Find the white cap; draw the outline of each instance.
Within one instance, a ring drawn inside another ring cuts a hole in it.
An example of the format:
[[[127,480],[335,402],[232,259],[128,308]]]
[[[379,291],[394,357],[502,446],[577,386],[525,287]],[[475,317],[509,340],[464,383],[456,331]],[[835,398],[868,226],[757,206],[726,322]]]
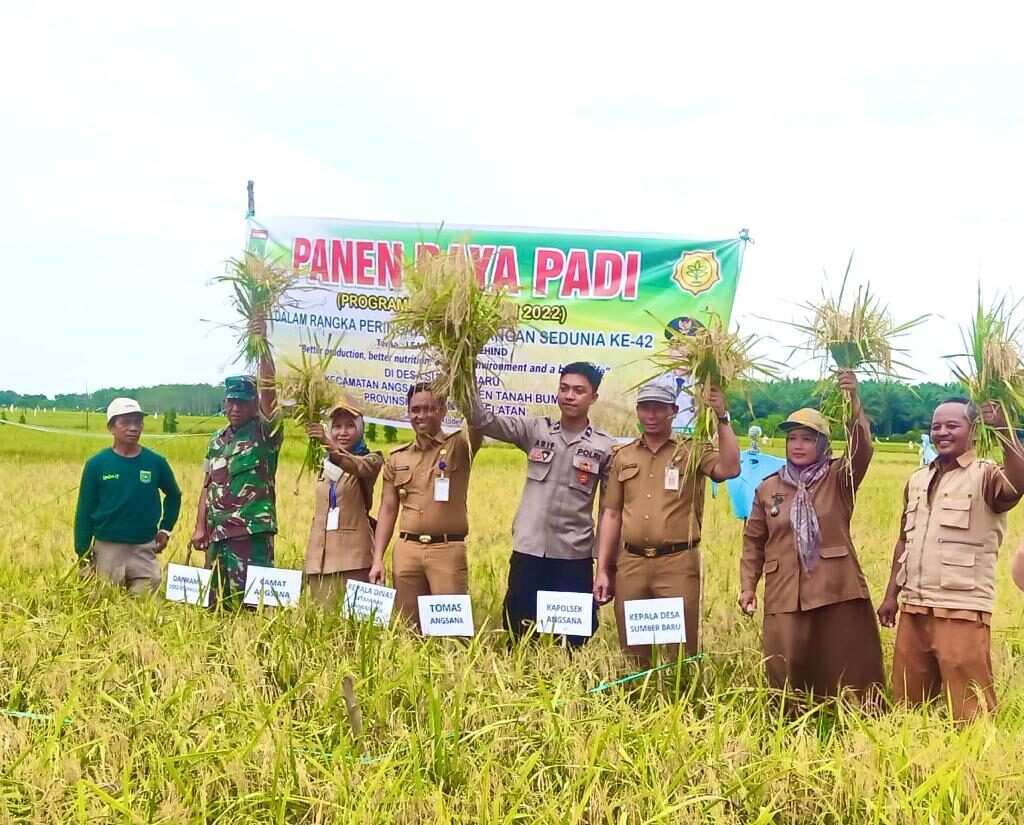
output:
[[[115,417],[121,415],[136,413],[145,415],[138,402],[133,399],[124,397],[120,397],[112,400],[107,409],[107,424]]]

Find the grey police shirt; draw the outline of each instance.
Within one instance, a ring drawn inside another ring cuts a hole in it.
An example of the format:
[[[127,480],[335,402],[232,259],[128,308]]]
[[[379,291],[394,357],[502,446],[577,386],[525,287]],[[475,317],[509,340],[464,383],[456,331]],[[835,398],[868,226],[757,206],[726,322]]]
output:
[[[543,417],[498,416],[478,403],[472,411],[470,427],[494,439],[515,445],[527,453],[527,477],[513,525],[513,551],[530,555],[559,559],[593,558],[595,539],[594,500],[599,488],[606,482],[612,458],[613,437],[591,425],[579,433],[564,433],[559,422]]]

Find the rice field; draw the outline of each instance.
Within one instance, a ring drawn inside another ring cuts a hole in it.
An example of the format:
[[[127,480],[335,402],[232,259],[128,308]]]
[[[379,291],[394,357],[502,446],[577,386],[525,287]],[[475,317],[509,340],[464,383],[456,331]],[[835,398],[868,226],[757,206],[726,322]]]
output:
[[[77,578],[72,568],[73,493],[84,459],[106,442],[86,435],[49,435],[0,425],[0,709],[0,822],[105,823],[395,822],[480,823],[1016,823],[1024,821],[1024,599],[1009,580],[1008,558],[1021,539],[1024,519],[1015,511],[1001,562],[993,647],[1001,706],[995,717],[957,728],[940,707],[868,717],[841,705],[817,706],[798,718],[782,717],[762,684],[758,617],[746,620],[736,608],[740,523],[731,517],[724,493],[709,504],[705,532],[704,661],[606,689],[593,689],[630,672],[618,653],[610,607],[603,610],[598,636],[574,658],[544,643],[509,651],[497,626],[510,546],[509,531],[523,478],[524,458],[509,448],[485,447],[478,459],[471,487],[471,590],[479,633],[471,642],[417,639],[405,631],[356,625],[305,604],[299,610],[222,616],[156,599],[140,600]],[[858,502],[853,532],[876,600],[884,587],[897,526],[902,485],[917,459],[904,448],[877,454]],[[312,510],[312,481],[303,478],[298,496],[291,491],[307,443],[291,424],[279,475],[279,566],[299,566]],[[169,458],[185,493],[183,517],[164,559],[182,561],[200,481],[205,437],[147,442]],[[343,691],[344,677],[352,676],[364,726],[358,737],[350,727]],[[28,423],[70,428],[84,425],[74,414],[29,416]],[[888,664],[894,635],[883,630]]]

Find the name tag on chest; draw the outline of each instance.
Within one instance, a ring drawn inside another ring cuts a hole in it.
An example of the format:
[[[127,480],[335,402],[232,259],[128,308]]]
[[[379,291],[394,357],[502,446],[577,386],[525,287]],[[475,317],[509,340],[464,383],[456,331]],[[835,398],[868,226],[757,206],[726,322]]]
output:
[[[449,497],[450,479],[447,477],[439,477],[434,480],[434,502],[449,502]]]
[[[326,531],[338,531],[340,524],[340,507],[333,507],[328,510],[326,524]]]
[[[678,491],[680,487],[680,475],[678,467],[669,464],[665,469],[664,480],[664,489],[667,491]]]

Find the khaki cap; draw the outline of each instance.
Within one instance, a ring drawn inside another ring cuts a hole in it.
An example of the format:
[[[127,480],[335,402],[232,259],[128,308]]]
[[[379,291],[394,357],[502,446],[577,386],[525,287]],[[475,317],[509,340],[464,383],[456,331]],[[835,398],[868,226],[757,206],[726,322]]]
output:
[[[817,410],[810,408],[803,408],[792,413],[786,421],[779,425],[779,429],[785,432],[800,428],[806,428],[830,438],[830,426],[828,420]]]
[[[355,417],[361,417],[363,412],[353,405],[343,401],[339,401],[329,410],[326,417],[330,421],[336,413],[344,411]]]

